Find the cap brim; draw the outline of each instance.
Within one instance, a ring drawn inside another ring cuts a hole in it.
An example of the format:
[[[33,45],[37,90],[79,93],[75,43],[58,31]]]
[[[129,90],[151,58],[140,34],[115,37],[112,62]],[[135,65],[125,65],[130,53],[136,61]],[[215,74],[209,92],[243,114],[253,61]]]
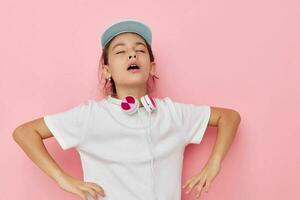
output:
[[[111,39],[117,35],[121,33],[130,32],[136,33],[143,37],[147,43],[151,46],[152,40],[152,35],[151,30],[146,24],[141,21],[133,19],[125,19],[118,21],[108,26],[103,33],[101,37],[101,44],[103,49]]]

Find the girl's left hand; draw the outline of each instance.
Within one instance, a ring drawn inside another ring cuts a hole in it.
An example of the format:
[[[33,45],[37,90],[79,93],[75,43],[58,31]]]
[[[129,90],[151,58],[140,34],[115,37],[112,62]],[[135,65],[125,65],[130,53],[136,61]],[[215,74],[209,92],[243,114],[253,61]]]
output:
[[[221,161],[219,160],[210,159],[199,173],[194,176],[193,176],[186,181],[182,188],[185,188],[187,185],[188,191],[187,189],[186,194],[188,193],[196,186],[197,193],[196,196],[198,199],[202,191],[203,187],[205,187],[205,192],[208,192],[210,186],[215,177],[217,176],[221,168]]]

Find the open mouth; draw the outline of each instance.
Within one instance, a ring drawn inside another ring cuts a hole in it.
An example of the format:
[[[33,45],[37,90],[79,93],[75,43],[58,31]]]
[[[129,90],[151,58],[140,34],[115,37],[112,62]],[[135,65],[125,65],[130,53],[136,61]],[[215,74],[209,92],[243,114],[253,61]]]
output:
[[[138,65],[134,64],[130,65],[127,69],[129,71],[136,71],[140,69],[140,67]]]

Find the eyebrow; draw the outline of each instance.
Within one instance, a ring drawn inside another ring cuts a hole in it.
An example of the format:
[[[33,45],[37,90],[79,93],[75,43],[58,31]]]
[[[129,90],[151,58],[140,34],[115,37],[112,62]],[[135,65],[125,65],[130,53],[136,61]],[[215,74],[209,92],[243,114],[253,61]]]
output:
[[[118,46],[121,46],[126,44],[124,43],[117,43],[117,44],[113,46],[112,50]],[[135,46],[140,45],[142,45],[146,47],[144,43],[140,42],[136,42],[135,45]]]

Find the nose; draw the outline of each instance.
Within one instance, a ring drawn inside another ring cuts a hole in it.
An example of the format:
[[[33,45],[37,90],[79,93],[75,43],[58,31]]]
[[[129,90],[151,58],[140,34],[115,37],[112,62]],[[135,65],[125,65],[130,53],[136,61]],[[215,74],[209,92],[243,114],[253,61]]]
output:
[[[132,57],[136,58],[136,53],[134,51],[130,53],[129,58],[130,60]]]

